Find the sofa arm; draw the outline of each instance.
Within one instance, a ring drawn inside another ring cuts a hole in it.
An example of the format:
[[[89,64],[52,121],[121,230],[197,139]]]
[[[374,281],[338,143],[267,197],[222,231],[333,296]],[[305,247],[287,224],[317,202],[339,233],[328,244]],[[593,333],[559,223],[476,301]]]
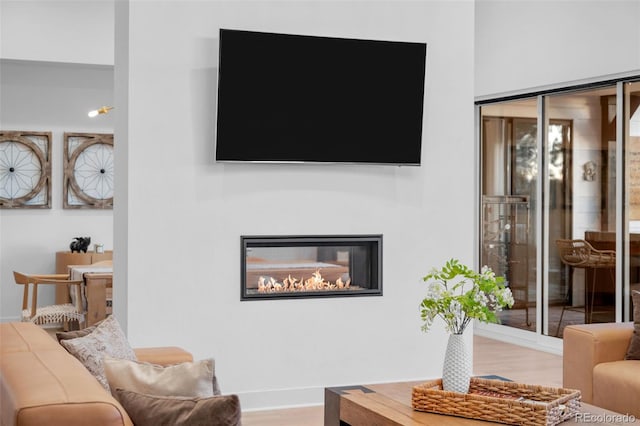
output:
[[[598,363],[623,360],[628,348],[633,330],[633,323],[599,323],[595,324],[570,325],[564,328],[563,335],[563,387],[581,390],[583,402],[589,403],[593,401],[593,369]]]
[[[136,356],[139,361],[152,363],[165,366],[185,362],[192,362],[193,358],[192,354],[181,348],[177,347],[152,347],[150,348],[138,348],[134,349]]]

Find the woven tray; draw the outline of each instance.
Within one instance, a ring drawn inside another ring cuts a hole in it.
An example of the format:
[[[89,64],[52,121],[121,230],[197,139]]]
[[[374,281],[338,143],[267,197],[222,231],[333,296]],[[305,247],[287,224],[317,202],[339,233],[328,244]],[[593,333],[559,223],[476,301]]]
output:
[[[537,425],[552,426],[576,416],[579,410],[581,394],[578,390],[555,388],[522,384],[506,381],[475,378],[471,378],[469,393],[465,394],[443,390],[441,378],[412,387],[412,405],[415,410],[496,422],[513,425]]]

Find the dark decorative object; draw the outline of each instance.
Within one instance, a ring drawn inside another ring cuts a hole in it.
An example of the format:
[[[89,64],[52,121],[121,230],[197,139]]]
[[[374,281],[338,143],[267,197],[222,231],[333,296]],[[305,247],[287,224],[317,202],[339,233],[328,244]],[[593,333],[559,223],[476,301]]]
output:
[[[75,236],[74,241],[71,242],[70,246],[71,252],[76,252],[80,253],[81,252],[86,253],[91,241],[91,237],[76,237]]]

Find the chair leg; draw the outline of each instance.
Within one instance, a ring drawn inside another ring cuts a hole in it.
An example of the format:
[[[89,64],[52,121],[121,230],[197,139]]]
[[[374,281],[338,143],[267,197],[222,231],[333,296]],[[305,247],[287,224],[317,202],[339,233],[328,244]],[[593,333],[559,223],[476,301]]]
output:
[[[563,318],[564,312],[565,312],[566,304],[565,304],[562,309],[560,318],[558,324],[555,336],[558,337],[559,337],[559,333],[561,326]]]
[[[570,298],[570,294],[572,291],[572,280],[567,286],[564,302],[562,309],[560,318],[558,324],[555,336],[559,338],[559,333],[561,326],[563,318],[564,313],[567,305],[569,302]],[[574,278],[570,277],[570,281]]]
[[[593,318],[595,294],[596,277],[597,273],[597,269],[592,269],[592,285],[590,298],[589,311],[589,318],[588,322],[590,325],[593,321]]]

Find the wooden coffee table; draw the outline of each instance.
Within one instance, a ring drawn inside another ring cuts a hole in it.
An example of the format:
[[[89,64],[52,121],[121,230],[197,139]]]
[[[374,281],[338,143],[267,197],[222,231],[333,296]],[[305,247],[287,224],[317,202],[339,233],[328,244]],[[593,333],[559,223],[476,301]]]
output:
[[[492,422],[417,411],[413,410],[411,403],[412,387],[423,382],[399,382],[392,383],[325,388],[324,426],[386,426],[427,425],[439,426],[462,425],[477,426],[493,424]],[[640,420],[619,414],[583,403],[578,417],[562,423],[561,425],[582,424],[588,423],[593,424],[621,425],[640,424]]]

